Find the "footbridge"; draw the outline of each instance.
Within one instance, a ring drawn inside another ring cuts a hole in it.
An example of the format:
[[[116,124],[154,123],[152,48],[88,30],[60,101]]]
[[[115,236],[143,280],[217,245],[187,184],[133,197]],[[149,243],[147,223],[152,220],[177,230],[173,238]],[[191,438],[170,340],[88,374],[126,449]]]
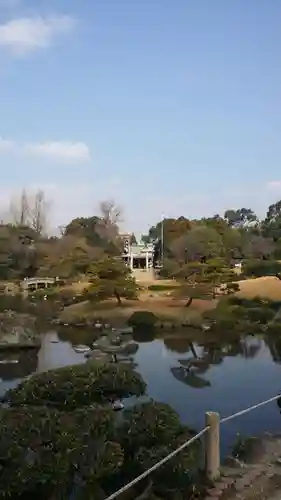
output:
[[[39,289],[44,289],[49,288],[53,286],[58,282],[58,278],[44,277],[33,277],[31,278],[26,278],[21,282],[21,286],[22,290],[26,292],[31,291],[35,291]]]

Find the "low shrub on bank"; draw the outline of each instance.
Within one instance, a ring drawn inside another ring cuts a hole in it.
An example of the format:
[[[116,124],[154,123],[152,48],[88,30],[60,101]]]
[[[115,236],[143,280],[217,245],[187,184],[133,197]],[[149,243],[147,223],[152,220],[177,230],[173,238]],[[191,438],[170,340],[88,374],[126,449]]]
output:
[[[0,312],[2,312],[9,309],[18,312],[26,312],[27,307],[27,303],[23,298],[21,294],[11,295],[5,294],[1,294],[0,297]]]
[[[128,324],[134,328],[138,328],[145,327],[153,328],[158,320],[157,316],[154,313],[150,311],[135,311],[128,320]]]
[[[276,301],[268,299],[260,298],[262,297],[257,296],[253,298],[246,298],[237,296],[233,296],[227,299],[227,301],[228,305],[229,304],[242,306],[247,308],[266,307],[271,309],[275,311],[278,311],[281,307],[281,301]]]
[[[221,300],[215,309],[203,315],[204,319],[211,322],[211,329],[221,331],[224,329],[229,329],[246,334],[255,333],[263,333],[267,331],[278,333],[280,332],[278,311],[281,311],[281,305],[280,301],[265,300],[258,297],[251,299],[247,299],[239,297],[233,297]]]

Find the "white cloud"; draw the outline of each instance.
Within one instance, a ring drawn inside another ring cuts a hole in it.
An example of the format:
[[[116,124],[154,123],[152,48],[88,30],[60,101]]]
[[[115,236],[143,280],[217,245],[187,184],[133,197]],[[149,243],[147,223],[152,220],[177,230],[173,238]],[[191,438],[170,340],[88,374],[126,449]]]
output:
[[[4,151],[13,150],[15,146],[14,142],[11,140],[5,139],[1,137],[0,138],[0,151]]]
[[[266,186],[266,190],[267,189],[271,191],[279,191],[281,188],[281,180],[274,180],[276,181],[271,181],[267,182]]]
[[[69,162],[67,163],[85,162],[90,160],[90,151],[88,146],[84,142],[60,141],[48,141],[41,143],[34,143],[20,144],[12,140],[0,137],[0,152],[4,152],[17,153],[29,156],[41,158],[56,162]]]
[[[0,46],[6,47],[8,49],[13,53],[17,55],[23,55],[37,49],[49,47],[55,38],[60,35],[70,32],[74,26],[75,22],[74,19],[69,16],[54,16],[49,18],[37,17],[31,18],[25,17],[11,20],[0,26]]]
[[[90,158],[90,152],[88,146],[82,142],[55,141],[51,142],[28,144],[24,146],[23,151],[31,156],[44,157],[51,160],[62,161],[74,162],[81,161],[88,161]]]

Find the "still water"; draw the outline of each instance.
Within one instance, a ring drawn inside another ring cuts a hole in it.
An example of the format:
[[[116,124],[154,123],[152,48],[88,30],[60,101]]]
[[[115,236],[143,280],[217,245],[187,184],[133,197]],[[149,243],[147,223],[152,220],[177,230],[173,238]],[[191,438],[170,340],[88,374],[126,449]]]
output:
[[[192,342],[185,336],[174,333],[163,339],[143,339],[135,338],[140,344],[134,360],[147,385],[148,395],[154,399],[171,405],[178,413],[183,422],[199,430],[204,426],[204,413],[209,410],[218,411],[223,417],[281,393],[281,345],[272,340],[250,337],[243,339],[236,339],[232,343],[203,341],[199,343]],[[73,345],[81,343],[90,344],[95,340],[91,333],[64,330],[60,333],[50,332],[45,335],[39,352],[22,352],[19,357],[16,353],[9,355],[9,358],[20,359],[18,364],[0,364],[0,396],[9,388],[17,385],[21,379],[33,373],[71,364],[78,364],[85,361],[84,355],[74,352]],[[223,455],[229,453],[238,432],[244,436],[259,435],[266,431],[276,433],[281,431],[281,416],[279,406],[274,402],[229,422],[222,426],[221,443]],[[187,373],[183,367],[191,360],[198,358],[202,359],[194,374]]]

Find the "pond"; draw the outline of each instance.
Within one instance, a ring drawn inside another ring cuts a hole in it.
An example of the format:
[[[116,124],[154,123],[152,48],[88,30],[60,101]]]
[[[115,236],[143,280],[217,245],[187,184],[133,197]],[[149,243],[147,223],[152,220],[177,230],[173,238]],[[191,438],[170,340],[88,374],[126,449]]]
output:
[[[199,430],[204,426],[204,416],[206,411],[218,411],[223,417],[279,394],[281,387],[281,342],[254,336],[229,341],[217,339],[210,341],[206,331],[205,338],[193,343],[186,334],[175,332],[163,338],[144,337],[140,335],[134,339],[139,342],[139,348],[134,357],[137,367],[147,384],[148,395],[158,401],[168,403],[177,411],[183,422]],[[1,363],[8,355],[1,353],[0,360],[0,395],[4,394],[7,389],[16,385],[22,378],[34,373],[62,366],[84,362],[84,354],[76,353],[72,346],[76,344],[91,344],[95,338],[91,333],[64,329],[61,333],[51,332],[45,334],[40,352],[23,352],[19,355],[15,353],[9,355],[10,360],[15,360],[7,365]],[[280,410],[276,401],[222,425],[221,441],[222,454],[229,453],[238,432],[244,436],[259,435],[265,432],[278,433],[281,429],[281,419]],[[189,373],[185,369],[190,362],[194,363],[195,372]]]

